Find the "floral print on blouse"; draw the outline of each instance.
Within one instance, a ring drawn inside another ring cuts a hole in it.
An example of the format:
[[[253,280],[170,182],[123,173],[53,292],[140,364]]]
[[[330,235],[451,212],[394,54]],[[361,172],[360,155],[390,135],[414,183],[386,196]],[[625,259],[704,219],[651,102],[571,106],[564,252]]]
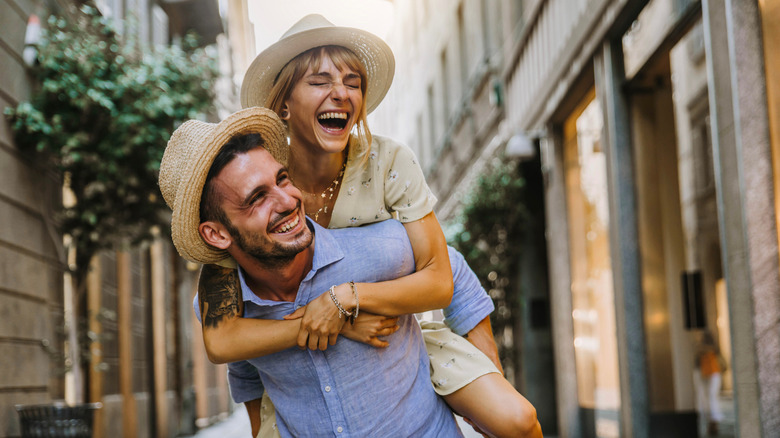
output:
[[[437,200],[426,183],[421,167],[411,149],[389,138],[374,135],[371,150],[366,158],[359,150],[355,139],[351,140],[348,159],[344,176],[328,227],[333,228],[353,227],[395,218],[403,223],[417,221],[431,212]]]

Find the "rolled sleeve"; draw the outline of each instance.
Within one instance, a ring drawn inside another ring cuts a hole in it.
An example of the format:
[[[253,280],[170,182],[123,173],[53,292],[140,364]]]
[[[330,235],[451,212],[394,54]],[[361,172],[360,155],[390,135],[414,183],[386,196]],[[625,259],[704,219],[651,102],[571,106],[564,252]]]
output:
[[[492,313],[495,308],[493,301],[483,288],[478,278],[468,265],[463,257],[457,250],[448,246],[448,250],[453,274],[454,290],[451,304],[443,310],[445,322],[453,332],[462,336],[469,332],[481,321]]]
[[[228,381],[232,398],[237,403],[241,403],[262,398],[264,391],[264,387],[257,370],[253,365],[246,361],[228,363]]]

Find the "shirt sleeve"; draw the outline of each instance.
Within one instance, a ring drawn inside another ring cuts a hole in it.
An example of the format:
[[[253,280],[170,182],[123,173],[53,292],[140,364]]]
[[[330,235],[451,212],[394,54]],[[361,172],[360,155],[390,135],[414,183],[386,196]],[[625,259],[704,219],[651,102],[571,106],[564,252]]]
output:
[[[246,361],[228,363],[228,380],[231,396],[236,403],[242,403],[253,400],[262,398],[264,391],[264,387],[257,370],[252,364]]]
[[[199,295],[197,292],[193,299],[193,309],[196,317],[201,324],[202,324],[202,319],[200,311],[198,299]]]
[[[448,250],[452,269],[454,288],[451,304],[443,310],[445,322],[454,333],[462,336],[469,332],[481,321],[492,313],[495,307],[491,298],[485,291],[476,275],[459,252],[453,248],[448,246]]]
[[[431,212],[437,200],[430,190],[418,161],[411,149],[398,143],[390,144],[383,153],[389,154],[386,158],[389,163],[384,176],[384,188],[385,204],[390,212],[397,212],[399,221],[403,223],[417,221]],[[384,140],[389,143],[393,143],[392,140]]]

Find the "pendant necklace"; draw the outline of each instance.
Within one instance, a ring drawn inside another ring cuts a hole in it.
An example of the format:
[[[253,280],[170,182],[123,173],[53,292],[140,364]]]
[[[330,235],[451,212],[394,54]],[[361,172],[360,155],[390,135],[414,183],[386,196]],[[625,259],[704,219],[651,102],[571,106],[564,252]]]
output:
[[[317,210],[314,214],[314,218],[315,222],[318,221],[318,217],[320,213],[327,214],[328,212],[328,205],[330,201],[337,192],[337,188],[344,174],[346,165],[346,160],[344,160],[341,169],[336,177],[330,184],[319,196],[322,198],[326,198],[324,205]],[[311,195],[316,197],[316,194],[308,192],[304,192]]]

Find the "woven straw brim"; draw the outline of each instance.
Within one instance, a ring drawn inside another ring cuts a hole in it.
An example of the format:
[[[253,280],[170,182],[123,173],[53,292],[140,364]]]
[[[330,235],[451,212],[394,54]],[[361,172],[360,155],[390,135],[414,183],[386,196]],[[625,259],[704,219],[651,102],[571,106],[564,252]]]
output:
[[[384,98],[392,83],[395,69],[395,61],[391,49],[383,40],[368,32],[359,29],[342,27],[322,27],[304,31],[285,37],[259,54],[252,63],[244,76],[240,95],[242,107],[264,106],[278,74],[287,63],[298,55],[312,48],[328,45],[342,46],[354,52],[366,68],[367,82],[365,101],[367,114],[372,112]]]
[[[215,158],[221,149],[233,136],[254,133],[260,134],[264,140],[263,147],[270,152],[273,157],[283,165],[287,165],[289,149],[287,145],[284,125],[274,112],[265,108],[254,108],[238,111],[217,124],[191,120],[183,124],[175,131],[170,140],[161,163],[159,184],[166,202],[173,211],[171,225],[173,243],[180,255],[187,260],[203,264],[216,263],[229,257],[226,251],[217,249],[205,243],[199,233],[201,196],[208,173]]]

